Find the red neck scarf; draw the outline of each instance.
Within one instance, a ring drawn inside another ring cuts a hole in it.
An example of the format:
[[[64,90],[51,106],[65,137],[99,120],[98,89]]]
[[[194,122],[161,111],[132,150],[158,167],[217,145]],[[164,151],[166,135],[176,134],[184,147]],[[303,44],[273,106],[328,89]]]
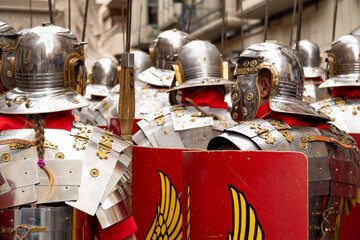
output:
[[[346,99],[360,99],[360,87],[354,86],[349,86],[347,87],[335,87],[333,88],[332,97],[342,97]]]
[[[68,111],[64,111],[47,114],[43,119],[45,124],[44,128],[51,129],[63,129],[69,131],[71,130],[72,126],[72,124],[75,118],[72,114],[71,110],[66,110]],[[0,131],[18,129],[29,129],[33,128],[33,124],[26,119],[24,115],[12,115],[8,114],[10,115],[0,115]]]
[[[290,126],[298,126],[315,127],[319,129],[325,129],[330,130],[329,126],[324,122],[321,122],[318,120],[311,119],[304,116],[297,115],[293,114],[281,113],[275,112],[270,109],[269,103],[266,103],[260,107],[256,116],[255,115],[255,119],[267,119],[272,118],[280,120],[284,122]]]
[[[188,98],[192,99],[197,106],[208,106],[211,108],[220,108],[227,109],[228,107],[227,103],[224,101],[225,95],[222,87],[220,86],[207,86],[205,87],[198,87],[183,89],[182,92],[182,98],[181,103],[185,102],[185,99]]]

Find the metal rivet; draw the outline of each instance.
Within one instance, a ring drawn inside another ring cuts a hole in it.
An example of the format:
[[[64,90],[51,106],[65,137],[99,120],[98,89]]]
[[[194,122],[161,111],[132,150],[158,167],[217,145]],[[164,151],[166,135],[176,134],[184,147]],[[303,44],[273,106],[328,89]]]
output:
[[[8,153],[3,153],[1,156],[1,160],[5,162],[8,162],[10,159],[10,154]]]
[[[94,178],[99,176],[99,170],[95,168],[93,168],[92,170],[91,168],[90,174],[93,178],[94,176]]]
[[[208,60],[207,59],[204,55],[203,60],[204,61]]]
[[[22,190],[23,194],[25,191],[23,188]]]
[[[239,96],[237,92],[234,92],[231,96],[234,101],[238,99]]]
[[[15,221],[12,219],[9,221],[12,223]]]
[[[248,67],[249,65],[249,61],[247,60],[246,59],[243,63],[244,68],[245,67]]]
[[[28,172],[26,171],[23,173],[28,174]]]
[[[79,102],[79,100],[75,98],[74,97],[71,101],[73,102],[71,103],[78,104]]]
[[[34,222],[35,222],[35,218],[30,219]]]
[[[164,129],[163,132],[164,135],[166,135],[170,132],[169,131],[168,129]]]
[[[257,61],[256,60],[252,60],[250,63],[251,68],[252,67],[255,67],[257,65]]]
[[[320,170],[322,170],[321,166],[319,169]]]
[[[280,103],[279,107],[285,109],[287,107],[285,105],[281,104]]]
[[[67,220],[69,220],[69,217],[64,218]]]
[[[238,116],[239,115],[235,112],[234,111],[231,115],[232,119],[237,120]]]
[[[25,64],[28,65],[29,63],[29,59],[25,59]]]
[[[319,152],[315,152],[317,153],[315,154],[319,156],[321,154]]]
[[[246,99],[249,101],[253,100],[254,96],[253,93],[247,93],[246,95]]]
[[[12,71],[10,70],[7,71],[7,76],[10,77],[14,76],[12,75]]]
[[[64,154],[61,152],[59,152],[55,154],[55,159],[59,160],[60,159],[64,159]]]
[[[352,171],[348,172],[351,174],[352,174]]]
[[[65,185],[65,189],[68,189],[70,187],[66,186]]]
[[[335,171],[338,171],[338,168],[336,168]]]
[[[356,110],[355,112],[354,110],[352,113],[353,116],[356,116],[357,114]]]
[[[71,174],[72,172],[70,169],[69,173]]]

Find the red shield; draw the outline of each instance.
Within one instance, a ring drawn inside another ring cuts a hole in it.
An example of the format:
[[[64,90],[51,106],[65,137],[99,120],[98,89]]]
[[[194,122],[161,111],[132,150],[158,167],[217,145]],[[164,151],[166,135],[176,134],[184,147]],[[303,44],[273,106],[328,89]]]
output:
[[[183,165],[183,183],[184,190],[187,194],[187,206],[183,205],[183,226],[188,226],[183,232],[184,237],[198,240],[205,239],[218,240],[253,239],[308,239],[308,211],[307,204],[308,198],[307,159],[304,154],[293,152],[272,152],[258,151],[252,152],[230,151],[218,151],[216,152],[187,152],[183,153],[184,160]]]
[[[165,239],[181,239],[182,229],[182,215],[181,210],[183,193],[182,192],[182,157],[183,153],[187,149],[168,149],[140,147],[133,147],[132,161],[133,167],[133,183],[132,181],[133,193],[132,202],[133,216],[138,228],[136,235],[138,239]]]

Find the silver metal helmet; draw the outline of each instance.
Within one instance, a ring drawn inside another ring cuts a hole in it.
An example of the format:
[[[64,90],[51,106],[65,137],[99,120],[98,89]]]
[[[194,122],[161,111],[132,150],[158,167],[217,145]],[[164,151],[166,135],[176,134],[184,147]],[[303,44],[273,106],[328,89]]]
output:
[[[196,40],[198,41],[193,41],[187,44],[180,49],[177,56],[177,60],[173,67],[175,71],[175,75],[178,85],[170,89],[169,91],[193,87],[211,86],[218,85],[231,85],[235,83],[225,79],[227,74],[228,69],[224,68],[220,53],[214,45],[208,42]]]
[[[315,43],[311,41],[307,40],[301,40],[299,43],[299,52],[296,52],[296,54],[300,59],[302,61],[304,72],[305,78],[316,78],[321,77],[324,73],[324,71],[321,67],[320,69],[321,59],[319,46]],[[295,46],[294,44],[293,49],[295,49],[296,45]]]
[[[43,24],[28,31],[19,39],[14,55],[15,61],[16,87],[0,98],[0,112],[7,114],[29,114],[46,113],[81,108],[89,105],[88,101],[81,95],[84,91],[86,80],[86,71],[84,63],[84,53],[83,44],[67,29],[52,25]]]
[[[145,70],[151,67],[152,66],[151,62],[150,55],[142,51],[138,50],[130,52],[134,54],[134,76],[135,80],[138,80],[138,75]]]
[[[139,80],[147,83],[151,85],[166,87],[170,86],[174,76],[174,73],[171,68],[175,61],[175,57],[178,52],[180,48],[191,41],[188,34],[184,32],[175,29],[162,32],[155,41],[155,45],[153,54],[154,54],[155,63],[155,67],[152,67],[146,70],[139,75]]]
[[[15,29],[6,23],[0,21],[0,82],[4,90],[9,90],[13,89],[16,85],[15,79],[14,64],[14,53],[16,45],[18,41],[19,34],[15,30]]]
[[[319,113],[309,105],[302,101],[303,88],[304,82],[304,76],[301,62],[290,47],[279,43],[269,42],[254,44],[243,51],[240,56],[233,59],[233,62],[236,66],[234,75],[238,78],[231,96],[232,100],[232,105],[231,116],[236,121],[252,120],[256,115],[259,108],[260,98],[258,83],[258,74],[261,69],[268,69],[271,74],[271,87],[269,96],[269,100],[271,111],[302,115],[306,115],[326,119],[329,117]]]
[[[93,96],[102,96],[104,97],[108,95],[111,88],[115,86],[118,82],[117,73],[117,66],[116,62],[109,58],[101,58],[95,62],[92,68],[92,74],[91,72],[90,83],[86,87],[86,93],[85,98],[89,99]]]
[[[326,60],[328,64],[327,69],[327,74],[329,78],[323,83],[318,87],[322,88],[331,87],[354,86],[360,86],[360,36],[356,35],[345,35],[334,41],[331,45],[331,49],[327,51],[327,60]]]

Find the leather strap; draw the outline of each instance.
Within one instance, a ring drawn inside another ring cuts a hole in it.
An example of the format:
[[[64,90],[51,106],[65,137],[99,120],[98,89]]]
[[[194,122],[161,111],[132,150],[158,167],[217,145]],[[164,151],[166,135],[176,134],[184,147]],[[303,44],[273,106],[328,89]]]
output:
[[[319,135],[315,135],[311,136],[309,141],[321,141],[330,143],[334,143],[339,145],[344,148],[350,149],[354,147],[353,146],[343,143],[336,139],[332,137],[327,137]]]
[[[4,140],[0,140],[0,145],[5,145],[9,144],[16,143],[32,146],[36,145],[35,144],[35,141],[31,141],[20,139],[8,139]]]

